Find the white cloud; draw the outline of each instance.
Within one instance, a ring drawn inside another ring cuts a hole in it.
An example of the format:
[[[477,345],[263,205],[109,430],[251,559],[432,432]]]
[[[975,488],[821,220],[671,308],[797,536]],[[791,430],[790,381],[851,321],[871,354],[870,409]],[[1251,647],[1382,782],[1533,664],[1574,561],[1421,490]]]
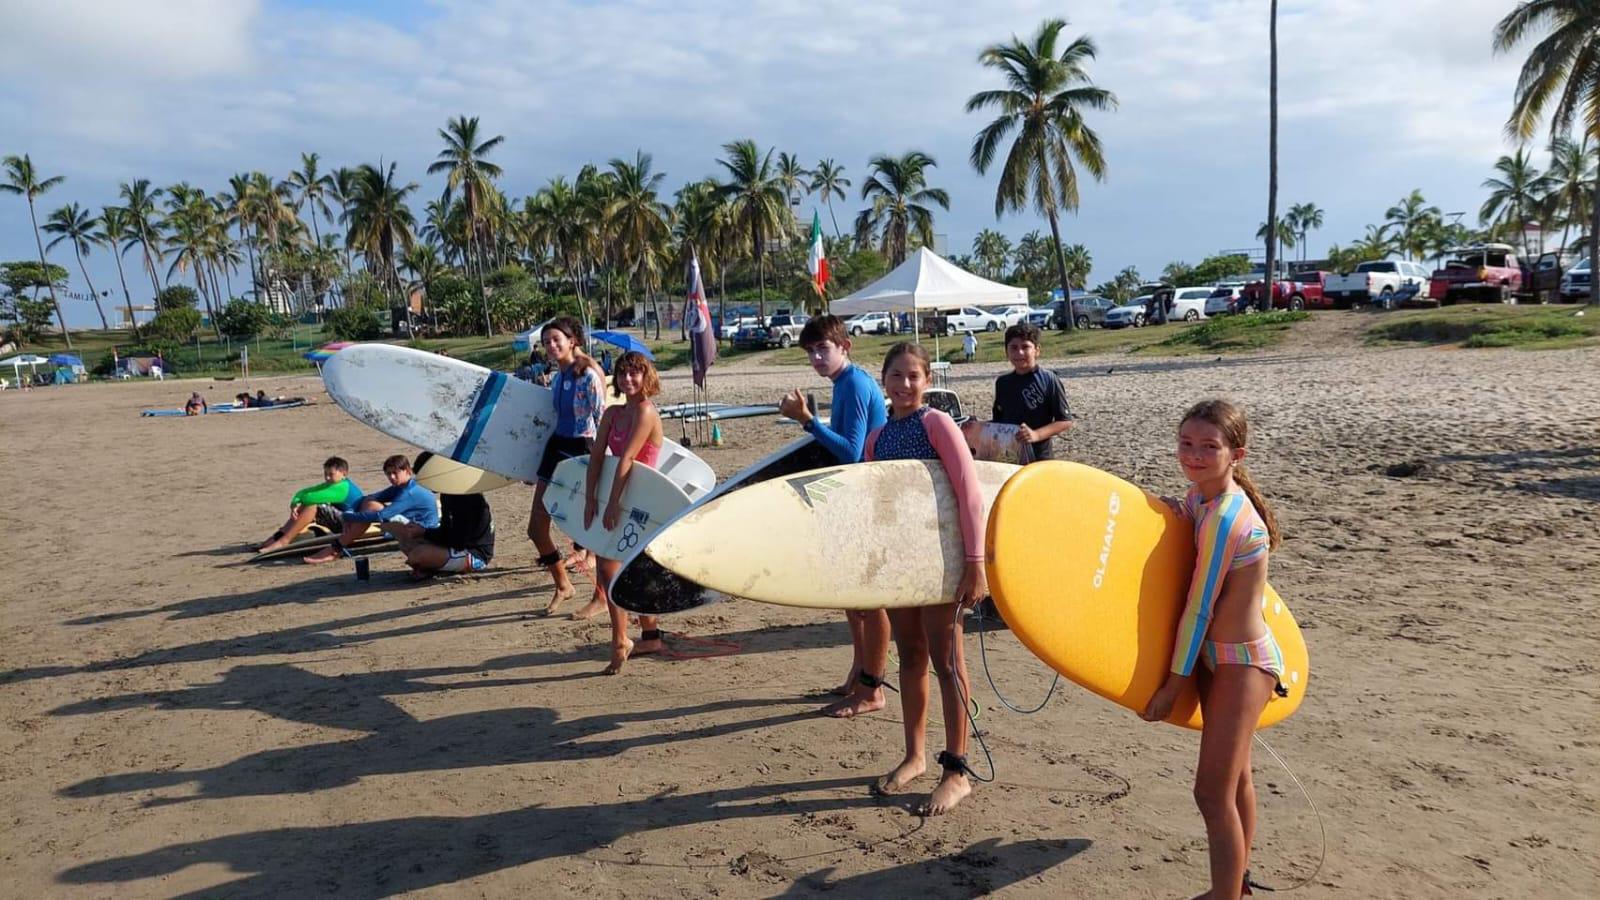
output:
[[[152,4],[123,0],[0,0],[0,22],[9,22],[7,52],[0,56],[0,67],[22,72],[32,71],[49,78],[69,69],[72,78],[109,76],[181,80],[238,71],[247,64],[252,52],[251,27],[260,9],[260,0],[161,0]]]

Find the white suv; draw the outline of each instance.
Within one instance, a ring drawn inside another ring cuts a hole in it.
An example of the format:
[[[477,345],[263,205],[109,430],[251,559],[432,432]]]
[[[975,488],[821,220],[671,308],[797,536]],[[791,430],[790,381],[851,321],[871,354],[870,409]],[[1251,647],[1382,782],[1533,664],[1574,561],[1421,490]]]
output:
[[[952,335],[969,331],[998,331],[1008,327],[1005,319],[975,307],[963,307],[963,308],[941,311],[945,318],[946,335]]]
[[[993,309],[992,313],[1003,320],[1006,328],[1025,322],[1031,310],[1028,305],[1020,304]]]
[[[889,334],[893,321],[888,313],[882,312],[862,314],[852,317],[846,321],[845,325],[850,336],[860,336],[864,334]]]
[[[1177,289],[1173,298],[1168,318],[1174,320],[1193,321],[1207,318],[1207,302],[1213,292],[1213,287],[1186,287]]]
[[[1229,314],[1233,312],[1242,292],[1243,284],[1222,284],[1213,288],[1204,303],[1203,313],[1205,317]]]

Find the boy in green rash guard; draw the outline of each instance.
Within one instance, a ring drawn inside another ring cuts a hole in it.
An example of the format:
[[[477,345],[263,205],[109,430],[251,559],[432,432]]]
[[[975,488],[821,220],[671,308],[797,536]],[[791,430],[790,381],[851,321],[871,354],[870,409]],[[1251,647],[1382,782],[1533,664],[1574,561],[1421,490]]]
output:
[[[314,522],[319,522],[335,534],[341,530],[343,514],[355,509],[363,495],[361,490],[348,476],[348,462],[342,458],[335,456],[327,459],[323,465],[324,482],[304,488],[295,493],[291,501],[289,518],[266,542],[258,547],[258,552],[273,550],[286,545]]]

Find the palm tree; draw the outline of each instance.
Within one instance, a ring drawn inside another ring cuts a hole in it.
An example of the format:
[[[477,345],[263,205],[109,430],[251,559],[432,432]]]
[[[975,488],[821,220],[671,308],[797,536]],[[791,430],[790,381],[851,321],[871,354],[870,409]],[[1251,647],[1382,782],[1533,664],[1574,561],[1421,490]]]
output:
[[[1555,107],[1550,119],[1552,135],[1569,134],[1575,121],[1580,123],[1583,138],[1600,137],[1600,5],[1592,0],[1525,0],[1495,26],[1493,45],[1496,53],[1506,53],[1540,29],[1549,28],[1549,34],[1532,48],[1522,68],[1506,133],[1522,142],[1533,138],[1548,105],[1555,99]],[[1591,273],[1600,271],[1600,203],[1591,201],[1589,254]],[[1600,201],[1600,167],[1593,181],[1593,196]],[[1600,303],[1600,289],[1590,291],[1590,304]]]
[[[138,241],[131,224],[131,217],[125,208],[106,205],[97,221],[99,227],[95,235],[96,240],[110,249],[117,268],[120,283],[124,292],[129,322],[135,341],[140,340],[141,336],[122,264],[122,255]]]
[[[1395,246],[1407,259],[1414,259],[1422,253],[1418,238],[1425,223],[1430,219],[1440,218],[1441,213],[1438,207],[1428,205],[1420,190],[1414,189],[1410,194],[1385,212],[1386,224],[1396,229]]]
[[[1067,22],[1063,19],[1046,20],[1029,43],[1012,36],[1011,42],[988,47],[978,56],[982,65],[1000,71],[1007,88],[979,92],[967,100],[966,112],[996,107],[1001,114],[975,136],[969,159],[979,173],[985,173],[993,162],[1000,143],[1014,131],[1018,134],[1005,158],[997,188],[995,210],[997,218],[1007,210],[1021,210],[1032,196],[1033,206],[1050,222],[1056,267],[1064,297],[1071,298],[1071,286],[1062,253],[1059,213],[1077,211],[1080,199],[1075,159],[1097,181],[1105,179],[1106,164],[1100,139],[1083,118],[1085,110],[1108,111],[1117,108],[1117,98],[1109,91],[1092,85],[1085,64],[1096,57],[1097,47],[1087,35],[1077,37],[1058,53],[1056,43]],[[1074,327],[1071,316],[1067,316],[1068,328]]]
[[[1396,239],[1389,234],[1390,224],[1379,225],[1368,225],[1362,238],[1352,243],[1347,251],[1360,261],[1383,260],[1397,250]]]
[[[205,268],[211,253],[212,230],[218,223],[217,207],[200,193],[181,184],[169,189],[170,210],[167,220],[169,232],[169,244],[174,251],[173,260],[167,274],[169,282],[174,272],[190,271],[219,339],[220,335],[216,314],[222,304],[214,285],[208,286],[205,276]]]
[[[1288,217],[1295,223],[1296,231],[1296,241],[1301,250],[1301,259],[1304,261],[1308,247],[1306,239],[1309,231],[1319,229],[1324,225],[1324,211],[1311,202],[1292,205]]]
[[[899,157],[880,155],[869,160],[870,174],[863,183],[860,194],[862,200],[870,201],[870,206],[858,214],[855,227],[858,243],[870,243],[876,234],[881,251],[890,258],[891,266],[899,265],[908,255],[911,238],[915,237],[920,245],[927,246],[933,244],[933,214],[928,204],[935,204],[949,210],[949,194],[942,189],[927,187],[926,172],[937,165],[934,158],[920,151],[913,150]]]
[[[42,271],[47,282],[48,290],[68,348],[72,348],[72,339],[54,288],[54,283],[49,281],[48,266],[36,216],[35,203],[36,198],[64,182],[64,176],[39,177],[29,155],[7,156],[3,163],[7,180],[0,183],[0,191],[26,197],[36,240]]]
[[[1578,225],[1580,237],[1585,233],[1594,197],[1592,188],[1597,172],[1597,148],[1600,144],[1585,140],[1577,142],[1563,136],[1554,141],[1551,148],[1551,164],[1547,178],[1548,191],[1544,199],[1548,219],[1563,224],[1562,250],[1568,246],[1571,226]]]
[[[982,266],[988,278],[999,278],[1011,256],[1012,247],[1010,241],[1002,234],[991,229],[983,229],[974,239],[972,247],[972,255]]]
[[[161,188],[152,188],[149,179],[138,179],[132,182],[124,182],[119,185],[119,195],[123,201],[123,207],[128,213],[135,238],[141,247],[144,266],[151,280],[154,295],[158,297],[163,289],[158,277],[157,263],[163,261],[163,254],[159,238],[162,226],[160,213],[155,206],[164,193]]]
[[[609,163],[617,190],[606,215],[608,225],[631,276],[640,278],[648,302],[654,307],[655,297],[654,288],[658,286],[662,257],[671,234],[671,209],[659,199],[658,190],[666,175],[652,171],[652,156],[639,149],[631,162],[615,157]],[[656,315],[656,338],[660,338],[661,316]]]
[[[332,186],[329,192],[329,198],[340,207],[339,221],[345,224],[348,220],[348,215],[355,189],[356,175],[355,170],[347,167],[339,167],[331,174]],[[344,265],[347,277],[352,276],[352,262],[348,242],[343,249]]]
[[[75,202],[52,212],[43,228],[47,232],[58,235],[45,249],[52,249],[62,241],[71,241],[77,260],[102,323],[102,330],[109,330],[110,326],[106,318],[97,292],[83,262],[83,256],[100,243],[96,231],[97,219]]]
[[[1274,237],[1278,252],[1277,256],[1280,260],[1286,255],[1285,250],[1295,247],[1295,236],[1297,232],[1297,223],[1286,220],[1281,220],[1274,226],[1270,223],[1263,223],[1259,226],[1256,236],[1257,240],[1264,241],[1270,237]],[[1268,280],[1274,279],[1276,275],[1269,275]]]
[[[332,218],[332,213],[326,201],[335,188],[332,176],[318,171],[319,154],[313,153],[302,153],[302,169],[290,173],[287,182],[292,192],[294,207],[297,212],[304,207],[310,207],[312,223],[314,246],[321,246],[321,239],[317,216],[319,208],[325,218]]]
[[[852,185],[851,180],[844,176],[844,167],[836,164],[832,158],[820,160],[813,172],[810,187],[811,192],[819,194],[830,212],[830,219],[835,228],[836,238],[841,236],[832,207],[832,198],[836,197],[842,201],[847,199],[846,189]]]
[[[1487,178],[1481,186],[1491,193],[1479,210],[1480,223],[1486,225],[1517,224],[1521,241],[1526,239],[1529,210],[1537,208],[1541,195],[1548,191],[1549,181],[1532,165],[1532,160],[1523,148],[1518,148],[1513,156],[1502,155],[1496,162],[1494,168],[1499,177]]]
[[[1061,255],[1061,264],[1064,268],[1069,284],[1086,285],[1092,269],[1092,258],[1088,249],[1082,243],[1075,243],[1062,248]],[[1070,290],[1065,296],[1070,297]]]
[[[802,165],[794,154],[780,151],[776,168],[776,175],[791,210],[798,205],[800,193],[809,189],[808,177],[813,174]]]
[[[1257,234],[1265,243],[1265,265],[1264,272],[1269,286],[1275,277],[1277,260],[1274,255],[1274,244],[1283,242],[1277,232],[1280,225],[1277,212],[1278,172],[1278,59],[1277,20],[1278,0],[1270,0],[1269,41],[1269,184],[1267,216],[1264,234]],[[1270,285],[1262,294],[1259,301],[1261,312],[1271,310],[1272,292]]]
[[[700,260],[703,279],[723,278],[723,248],[729,244],[727,207],[718,194],[718,186],[714,180],[706,179],[686,185],[677,192],[673,221],[673,232],[678,248],[677,264],[686,268],[691,258]],[[726,290],[719,292],[719,299],[725,308]]]
[[[484,158],[504,141],[503,135],[480,141],[478,117],[459,116],[448,121],[446,127],[438,132],[445,145],[427,170],[428,174],[446,173],[446,187],[444,199],[447,204],[453,192],[460,192],[465,201],[469,235],[469,244],[477,256],[476,268],[487,334],[493,336],[487,296],[484,290],[481,234],[487,197],[493,180],[501,176],[502,168]]]
[[[389,163],[387,170],[368,164],[362,164],[356,169],[352,183],[346,240],[348,246],[362,253],[369,269],[376,270],[384,285],[398,288],[398,279],[395,264],[397,252],[409,251],[416,243],[414,234],[415,218],[404,199],[419,187],[416,183],[398,184],[395,177],[397,164]]]
[[[749,235],[753,256],[758,272],[760,317],[765,321],[765,246],[771,235],[782,228],[787,207],[785,195],[771,164],[772,150],[762,153],[753,140],[746,139],[727,143],[722,148],[727,157],[717,161],[728,172],[729,181],[719,187],[719,193],[728,202],[730,218],[740,231]]]

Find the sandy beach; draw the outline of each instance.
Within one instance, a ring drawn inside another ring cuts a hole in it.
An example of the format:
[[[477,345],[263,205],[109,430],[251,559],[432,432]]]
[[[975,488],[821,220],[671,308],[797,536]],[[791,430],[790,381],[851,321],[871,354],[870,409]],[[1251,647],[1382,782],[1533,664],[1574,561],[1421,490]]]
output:
[[[997,776],[948,817],[926,821],[866,790],[901,754],[897,706],[850,723],[817,718],[818,693],[842,680],[850,659],[843,618],[731,600],[667,620],[674,646],[683,659],[643,658],[605,679],[606,625],[538,617],[551,588],[523,534],[532,490],[519,485],[489,495],[500,534],[494,567],[479,575],[411,584],[397,555],[374,556],[372,580],[357,583],[348,565],[254,564],[247,548],[275,528],[293,489],[317,480],[324,456],[346,455],[361,486],[376,490],[383,456],[412,450],[356,423],[307,377],[252,381],[250,388],[317,398],[312,408],[239,416],[142,420],[140,408],[178,405],[192,388],[222,403],[240,382],[103,384],[0,394],[1,466],[10,495],[0,658],[0,773],[5,897],[396,896],[770,897],[831,892],[839,896],[1190,897],[1207,885],[1204,827],[1189,794],[1197,734],[1150,724],[1065,682],[1039,715],[1006,712],[985,682],[976,633],[966,643]],[[1350,336],[1351,315],[1326,315],[1272,353],[1222,358],[1081,357],[1051,362],[1082,421],[1058,446],[1063,455],[1170,494],[1183,487],[1169,447],[1178,416],[1191,401],[1220,394],[1243,403],[1254,425],[1252,468],[1288,535],[1270,576],[1305,628],[1314,673],[1303,709],[1263,735],[1302,779],[1326,824],[1327,860],[1301,897],[1594,897],[1600,890],[1600,586],[1600,352],[1363,348]],[[1256,754],[1261,820],[1252,863],[1259,881],[1287,886],[1312,872],[1323,846],[1316,819],[1282,768]],[[714,400],[771,402],[789,386],[828,393],[811,371],[745,362],[713,369]],[[1051,674],[1003,630],[986,637],[991,675],[1014,703],[1036,704]],[[772,420],[739,420],[704,458],[724,477],[798,433]],[[952,383],[970,412],[987,413],[998,366],[957,366]],[[671,371],[662,403],[690,399],[687,370]]]

